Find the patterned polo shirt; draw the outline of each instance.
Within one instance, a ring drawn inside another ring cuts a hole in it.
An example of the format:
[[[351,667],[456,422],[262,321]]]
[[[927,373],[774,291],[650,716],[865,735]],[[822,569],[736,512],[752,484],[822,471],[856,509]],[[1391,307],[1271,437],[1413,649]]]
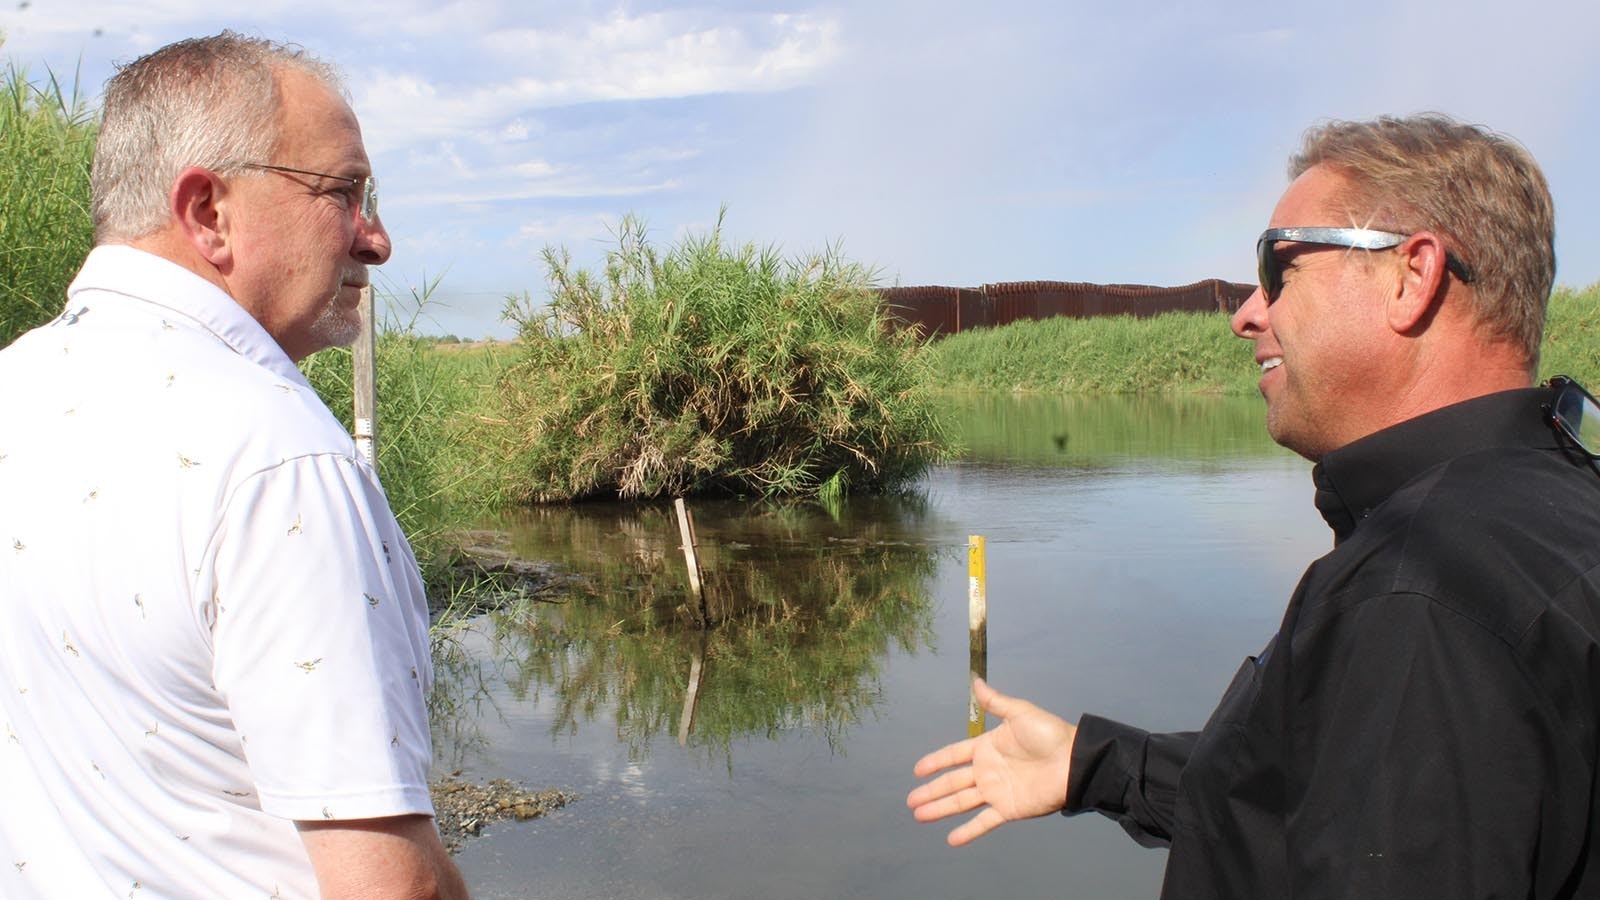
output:
[[[124,245],[94,249],[74,283],[63,315],[0,351],[0,836],[0,897],[315,897],[316,881],[293,821],[432,814],[426,781],[432,753],[423,698],[431,680],[426,606],[417,566],[371,468],[284,352],[228,295],[183,267]]]

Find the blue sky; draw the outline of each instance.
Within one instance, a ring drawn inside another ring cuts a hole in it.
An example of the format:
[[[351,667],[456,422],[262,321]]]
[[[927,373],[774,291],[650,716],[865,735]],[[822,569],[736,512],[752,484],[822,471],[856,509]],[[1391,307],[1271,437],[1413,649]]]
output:
[[[964,285],[1034,279],[1180,284],[1212,276],[1251,281],[1253,241],[1285,183],[1284,164],[1306,126],[1326,119],[1438,110],[1517,136],[1543,164],[1557,202],[1559,283],[1581,288],[1600,277],[1600,1],[1398,0],[1374,4],[1296,4],[1250,0],[907,2],[512,3],[501,0],[348,0],[337,4],[258,0],[247,5],[185,0],[0,0],[1,55],[39,77],[47,66],[96,96],[114,66],[169,41],[228,28],[302,44],[344,71],[382,187],[382,211],[397,251],[382,271],[399,290],[440,277],[425,332],[509,336],[499,316],[506,293],[545,294],[541,247],[564,246],[583,265],[599,262],[611,229],[625,212],[642,216],[659,242],[709,228],[726,204],[728,236],[803,253],[837,242],[848,257],[876,266],[884,283]]]

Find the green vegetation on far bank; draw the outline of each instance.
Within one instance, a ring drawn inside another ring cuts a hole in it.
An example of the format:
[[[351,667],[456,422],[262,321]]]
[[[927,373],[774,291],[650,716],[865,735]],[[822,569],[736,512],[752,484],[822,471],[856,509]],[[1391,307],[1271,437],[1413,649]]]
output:
[[[1549,304],[1540,360],[1540,379],[1544,380],[1556,374],[1570,375],[1592,391],[1600,390],[1600,281],[1582,290],[1560,287],[1554,291]]]
[[[937,389],[951,391],[1037,392],[1066,394],[1145,393],[1255,394],[1259,375],[1248,344],[1231,333],[1228,317],[1215,313],[1169,313],[1146,319],[1123,316],[1077,319],[1060,317],[963,332],[929,344],[925,351]],[[1550,302],[1540,365],[1541,379],[1565,373],[1588,385],[1600,386],[1600,287],[1599,283],[1582,290],[1556,288]]]
[[[1019,391],[1060,393],[1150,393],[1173,392],[1242,394],[1254,391],[1258,372],[1245,343],[1231,334],[1226,316],[1215,313],[1169,313],[1149,318],[1114,316],[1081,319],[1058,317],[963,332],[930,344],[926,351],[940,389],[958,391]]]

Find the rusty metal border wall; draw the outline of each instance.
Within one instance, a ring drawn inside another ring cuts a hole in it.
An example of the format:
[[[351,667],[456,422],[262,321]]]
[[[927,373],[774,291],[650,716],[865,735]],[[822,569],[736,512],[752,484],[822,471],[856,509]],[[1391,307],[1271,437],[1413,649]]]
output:
[[[1150,316],[1172,311],[1234,312],[1248,297],[1255,286],[1208,278],[1192,284],[1174,287],[1043,281],[996,283],[974,288],[934,286],[898,287],[879,289],[885,308],[900,325],[919,327],[924,334],[937,337],[971,329],[1064,315],[1080,318],[1108,315]]]

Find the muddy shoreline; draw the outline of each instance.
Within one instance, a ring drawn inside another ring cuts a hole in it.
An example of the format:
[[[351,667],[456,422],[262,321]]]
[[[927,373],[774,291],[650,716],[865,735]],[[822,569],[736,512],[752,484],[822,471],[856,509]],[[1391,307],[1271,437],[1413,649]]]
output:
[[[508,820],[526,820],[541,817],[577,799],[575,794],[559,790],[530,791],[511,779],[495,778],[481,783],[460,778],[459,771],[435,779],[429,784],[437,825],[446,850],[453,854],[491,823]],[[458,587],[472,586],[477,589],[470,603],[471,614],[484,614],[521,599],[558,603],[560,598],[552,595],[565,583],[550,564],[520,559],[506,549],[510,537],[502,532],[476,531],[461,534],[458,555],[452,574]]]

